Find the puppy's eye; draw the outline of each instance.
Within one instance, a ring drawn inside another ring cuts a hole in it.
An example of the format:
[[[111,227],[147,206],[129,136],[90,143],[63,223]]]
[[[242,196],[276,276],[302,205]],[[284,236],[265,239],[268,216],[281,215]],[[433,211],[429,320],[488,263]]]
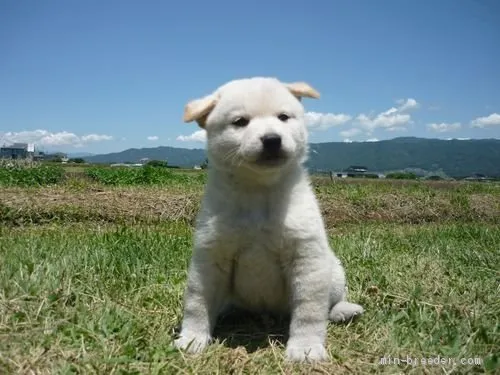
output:
[[[291,117],[285,113],[282,113],[277,116],[280,121],[285,122]]]
[[[246,118],[242,117],[238,117],[231,123],[234,125],[240,127],[244,127],[248,125],[249,124],[249,120]]]

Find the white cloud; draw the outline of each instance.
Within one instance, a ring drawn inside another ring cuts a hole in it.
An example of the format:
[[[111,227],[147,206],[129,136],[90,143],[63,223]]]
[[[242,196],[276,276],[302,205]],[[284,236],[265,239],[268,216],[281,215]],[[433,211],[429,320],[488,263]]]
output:
[[[414,99],[410,98],[405,100],[401,99],[396,102],[400,105],[397,107],[392,107],[385,111],[373,116],[374,115],[361,114],[356,117],[356,120],[359,125],[367,134],[371,134],[375,129],[380,128],[390,131],[398,131],[405,130],[407,125],[412,123],[411,115],[405,112],[414,109],[419,108],[420,104]]]
[[[471,127],[479,128],[483,128],[495,126],[500,126],[500,114],[496,113],[493,113],[488,116],[483,117],[479,117],[471,121]]]
[[[440,133],[450,132],[455,131],[461,128],[461,124],[457,122],[453,123],[432,123],[427,125],[428,129],[435,132]]]
[[[388,110],[377,115],[373,117],[370,117],[364,114],[360,114],[357,118],[357,120],[362,128],[369,133],[378,128],[391,129],[397,127],[405,126],[410,123],[412,117],[408,114],[403,114],[397,113],[397,111],[394,107]]]
[[[201,129],[197,131],[196,131],[190,135],[181,135],[176,138],[176,140],[186,142],[205,142],[206,140],[206,131],[202,129]]]
[[[91,134],[80,136],[70,132],[65,131],[52,133],[46,130],[36,129],[38,130],[30,131],[12,132],[0,133],[0,143],[12,144],[13,143],[33,143],[39,146],[66,146],[81,147],[86,144],[96,142],[112,140],[114,137],[107,135]]]
[[[342,125],[350,121],[353,118],[349,115],[341,113],[340,114],[312,112],[308,112],[304,114],[305,122],[308,127],[313,128],[320,130],[325,130],[331,127],[334,127]]]
[[[350,128],[352,129],[345,130],[340,132],[340,135],[344,138],[350,138],[355,136],[361,133],[362,132],[360,129],[354,128]]]
[[[408,129],[404,126],[393,126],[395,127],[390,127],[385,129],[386,131],[395,132],[402,132],[407,130]]]
[[[420,107],[420,105],[416,100],[412,98],[408,98],[406,101],[403,99],[398,100],[397,103],[401,106],[397,109],[401,112],[407,111],[409,110],[416,109]]]
[[[160,138],[157,136],[149,136],[148,135],[147,140],[152,141],[156,141]]]
[[[344,139],[343,142],[346,143],[351,143],[354,142],[350,139]]]
[[[81,139],[84,143],[93,142],[97,142],[111,140],[113,139],[113,137],[108,135],[90,134],[89,135],[85,135],[81,137]]]
[[[380,141],[376,138],[369,138],[371,139],[367,139],[366,142],[376,142]]]

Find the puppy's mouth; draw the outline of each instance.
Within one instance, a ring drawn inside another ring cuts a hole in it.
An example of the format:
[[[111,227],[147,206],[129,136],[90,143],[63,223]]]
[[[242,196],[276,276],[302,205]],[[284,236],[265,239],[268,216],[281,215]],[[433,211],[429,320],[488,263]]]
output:
[[[268,152],[264,150],[260,154],[258,158],[256,159],[255,164],[262,167],[278,167],[286,163],[288,157],[286,153],[282,150],[275,152]]]

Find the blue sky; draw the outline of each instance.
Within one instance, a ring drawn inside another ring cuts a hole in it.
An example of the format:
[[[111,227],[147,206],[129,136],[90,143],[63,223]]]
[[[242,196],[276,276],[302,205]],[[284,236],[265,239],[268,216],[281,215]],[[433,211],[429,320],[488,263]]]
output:
[[[224,0],[180,2],[158,1],[131,1],[1,0],[0,10],[0,143],[19,141],[35,142],[39,148],[76,152],[104,153],[135,147],[154,147],[160,145],[179,147],[203,147],[203,132],[194,124],[182,123],[183,108],[188,100],[207,94],[228,80],[254,76],[273,76],[285,81],[307,81],[322,94],[321,100],[304,100],[312,142],[381,140],[401,136],[452,138],[500,138],[500,2],[493,0],[445,0],[435,1],[379,0],[239,2]]]

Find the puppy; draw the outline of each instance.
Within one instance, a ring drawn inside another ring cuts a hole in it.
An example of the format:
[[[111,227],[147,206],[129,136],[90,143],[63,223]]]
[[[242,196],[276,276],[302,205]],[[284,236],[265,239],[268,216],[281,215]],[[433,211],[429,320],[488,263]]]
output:
[[[285,84],[273,78],[256,77],[231,81],[207,96],[190,102],[185,107],[184,122],[196,121],[207,132],[208,180],[201,208],[197,220],[192,259],[189,269],[184,305],[184,314],[179,338],[173,344],[178,348],[193,353],[200,352],[209,344],[218,315],[228,304],[253,311],[267,311],[290,316],[289,337],[286,347],[286,359],[293,362],[328,360],[325,342],[328,320],[340,322],[349,320],[363,312],[362,306],[346,301],[346,281],[343,267],[330,248],[317,201],[313,193],[307,173],[303,165],[307,157],[308,138],[301,97],[319,98],[319,93],[305,83]]]

